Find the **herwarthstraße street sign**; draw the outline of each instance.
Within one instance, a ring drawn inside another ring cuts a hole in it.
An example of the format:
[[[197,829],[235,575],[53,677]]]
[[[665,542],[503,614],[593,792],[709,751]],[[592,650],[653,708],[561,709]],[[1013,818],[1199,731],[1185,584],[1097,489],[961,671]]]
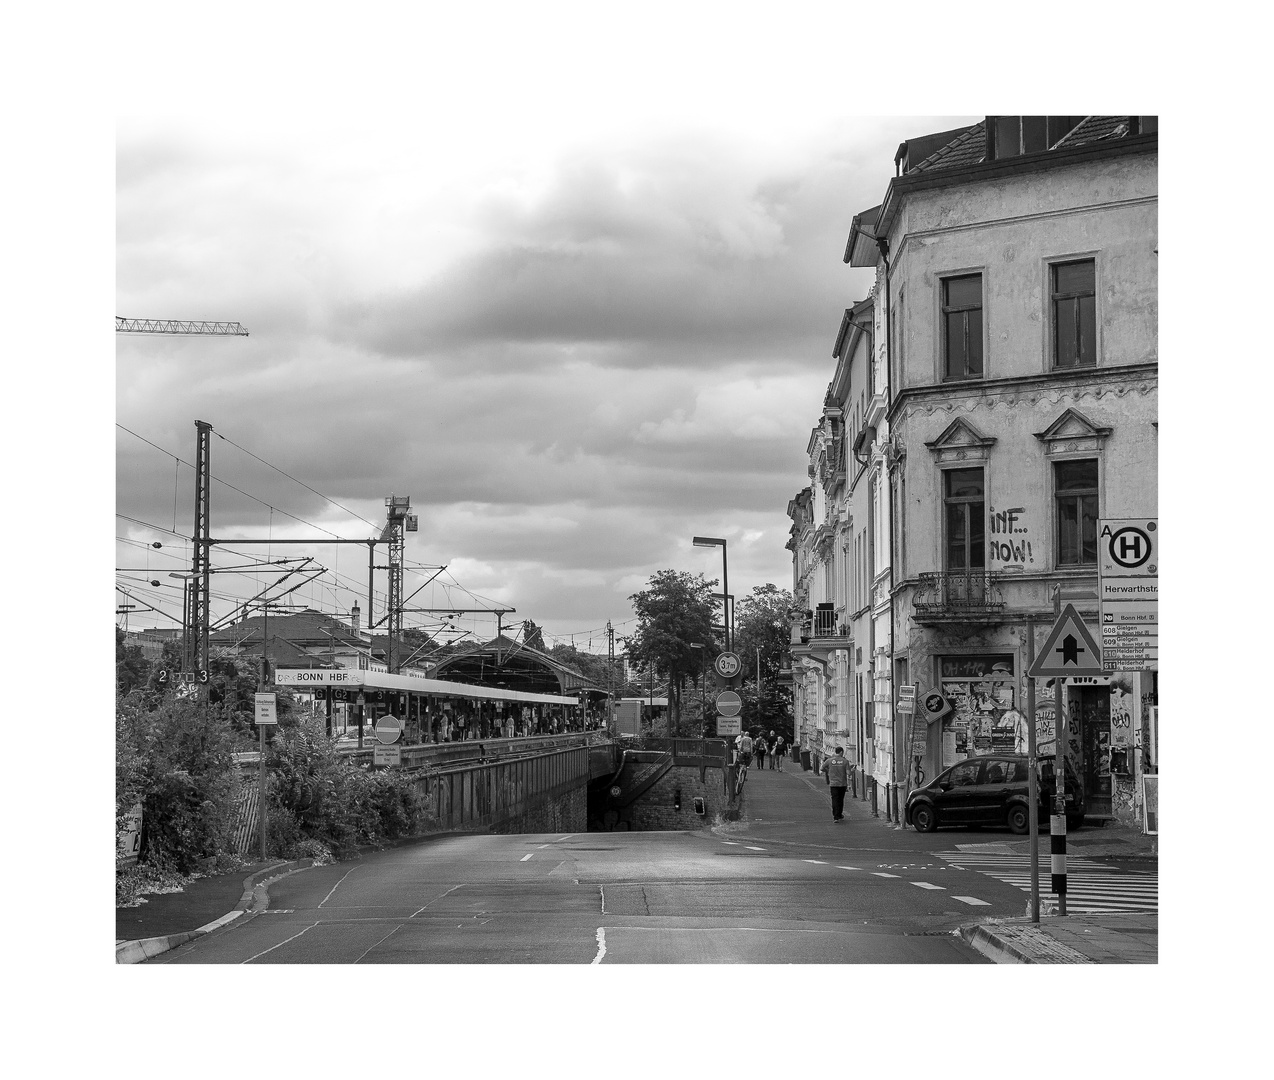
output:
[[[1035,678],[1062,678],[1079,675],[1103,675],[1101,650],[1072,604],[1066,604],[1054,625],[1046,641],[1028,671],[1029,676]]]
[[[1157,666],[1158,610],[1158,538],[1157,519],[1100,519],[1098,525],[1098,563],[1100,587],[1102,650],[1104,668],[1108,671],[1135,671]]]

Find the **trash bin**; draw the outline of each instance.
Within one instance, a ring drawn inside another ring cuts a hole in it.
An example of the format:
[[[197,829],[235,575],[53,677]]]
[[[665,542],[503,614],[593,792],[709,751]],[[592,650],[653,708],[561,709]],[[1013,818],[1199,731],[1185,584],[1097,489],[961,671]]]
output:
[[[811,756],[809,750],[800,750],[801,765],[803,770],[806,771],[811,771]]]

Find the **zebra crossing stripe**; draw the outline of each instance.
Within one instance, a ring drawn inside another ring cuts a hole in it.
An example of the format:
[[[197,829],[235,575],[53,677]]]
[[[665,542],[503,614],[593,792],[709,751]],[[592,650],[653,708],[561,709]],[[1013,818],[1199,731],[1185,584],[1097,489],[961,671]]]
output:
[[[945,888],[942,886],[922,881],[914,881],[912,884],[923,889],[945,891]]]
[[[970,896],[953,896],[952,898],[960,901],[971,906],[991,906],[989,902]]]
[[[1067,871],[1067,909],[1074,913],[1100,913],[1126,911],[1158,912],[1158,874],[1119,870],[1108,865],[1081,858],[1069,860]],[[951,851],[935,853],[956,868],[982,873],[1029,894],[1031,881],[1027,856],[992,853],[970,857],[968,852]]]

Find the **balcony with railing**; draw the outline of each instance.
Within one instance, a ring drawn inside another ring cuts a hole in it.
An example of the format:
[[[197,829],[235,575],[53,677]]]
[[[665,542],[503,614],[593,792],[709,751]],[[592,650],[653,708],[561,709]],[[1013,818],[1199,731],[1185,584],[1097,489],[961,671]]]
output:
[[[825,659],[827,650],[848,648],[852,628],[839,622],[834,604],[824,603],[811,610],[807,609],[797,626],[799,632],[800,644],[792,643],[793,656],[814,656]]]
[[[919,623],[970,621],[993,621],[1001,617],[1006,604],[999,587],[1001,573],[981,570],[922,573],[918,574],[918,584],[913,601],[913,618]]]

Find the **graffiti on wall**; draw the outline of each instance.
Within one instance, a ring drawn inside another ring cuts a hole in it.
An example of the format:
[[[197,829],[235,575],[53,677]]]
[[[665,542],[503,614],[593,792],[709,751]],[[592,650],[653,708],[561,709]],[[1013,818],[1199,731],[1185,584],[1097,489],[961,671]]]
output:
[[[1128,776],[1116,776],[1112,794],[1112,807],[1116,815],[1122,819],[1128,821],[1135,820],[1137,814],[1135,803],[1136,783],[1135,778]]]
[[[1033,552],[1029,529],[1025,519],[1025,508],[1019,506],[997,511],[992,505],[987,513],[990,533],[987,542],[987,568],[1011,572],[1023,572],[1029,563],[1033,563]]]

